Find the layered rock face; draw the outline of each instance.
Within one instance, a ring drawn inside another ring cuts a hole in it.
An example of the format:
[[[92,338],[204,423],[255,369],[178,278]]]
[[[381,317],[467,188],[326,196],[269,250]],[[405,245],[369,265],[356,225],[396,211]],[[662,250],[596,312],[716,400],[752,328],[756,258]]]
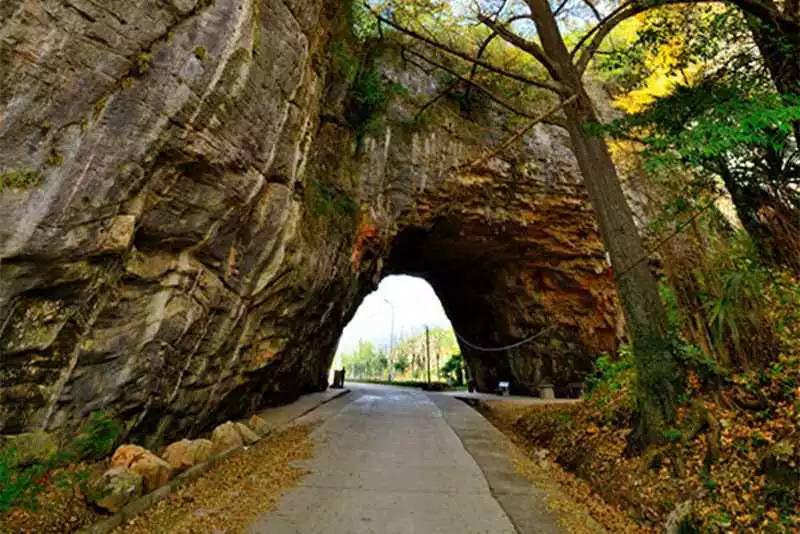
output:
[[[0,431],[69,430],[94,409],[124,419],[130,432],[155,438],[196,433],[230,416],[327,386],[327,374],[339,335],[363,297],[388,273],[416,274],[431,282],[459,333],[471,344],[495,349],[546,330],[531,342],[510,350],[485,351],[461,345],[481,388],[493,388],[498,379],[511,379],[520,389],[533,388],[544,378],[562,384],[581,378],[598,352],[614,349],[620,320],[599,237],[564,134],[554,127],[540,126],[505,153],[469,166],[508,135],[498,120],[470,121],[443,102],[425,125],[409,120],[416,104],[438,90],[422,72],[390,67],[383,74],[406,86],[408,94],[392,106],[382,124],[360,136],[343,118],[346,87],[333,73],[329,60],[342,19],[342,6],[334,0],[171,0],[140,5],[124,1],[6,0],[0,8]]]

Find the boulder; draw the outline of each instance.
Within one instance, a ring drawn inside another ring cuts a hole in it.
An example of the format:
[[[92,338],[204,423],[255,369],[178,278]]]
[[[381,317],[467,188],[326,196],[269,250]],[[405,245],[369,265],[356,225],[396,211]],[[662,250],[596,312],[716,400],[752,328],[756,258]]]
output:
[[[246,425],[242,423],[235,423],[237,430],[242,438],[243,442],[247,445],[251,445],[257,442],[261,437]]]
[[[253,415],[247,422],[247,426],[251,429],[257,434],[263,437],[264,436],[269,433],[270,429],[268,423],[261,417],[257,415]]]
[[[229,421],[220,425],[219,425],[213,430],[211,440],[213,444],[213,453],[218,454],[234,447],[240,447],[244,445],[243,438],[233,422]]]
[[[126,467],[142,476],[144,485],[145,492],[148,493],[164,485],[172,478],[173,470],[171,465],[148,450],[136,445],[125,444],[119,447],[115,452],[111,460],[111,467]]]
[[[92,483],[90,497],[96,505],[113,513],[117,512],[133,500],[143,495],[144,489],[143,477],[138,473],[126,467],[115,467],[108,470],[99,478]]]
[[[170,464],[174,470],[182,471],[206,461],[211,457],[213,449],[213,444],[210,440],[204,439],[193,440],[183,439],[183,440],[170,444],[166,449],[163,455],[164,460]]]
[[[16,461],[21,465],[27,465],[44,462],[51,458],[57,451],[58,447],[54,437],[47,433],[40,431],[7,436],[0,438],[0,448],[14,451],[16,456]]]

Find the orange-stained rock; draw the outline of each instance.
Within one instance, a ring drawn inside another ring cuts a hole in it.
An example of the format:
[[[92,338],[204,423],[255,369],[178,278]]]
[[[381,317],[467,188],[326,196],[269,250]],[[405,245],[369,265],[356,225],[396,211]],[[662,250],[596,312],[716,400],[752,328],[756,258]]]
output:
[[[183,439],[168,446],[162,456],[175,470],[182,471],[206,461],[211,457],[213,449],[213,444],[210,440],[204,439],[193,440]]]
[[[145,493],[148,493],[164,485],[172,478],[173,470],[169,463],[165,461],[146,449],[136,445],[127,444],[119,447],[115,452],[111,460],[111,467],[126,467],[142,476],[144,484]]]

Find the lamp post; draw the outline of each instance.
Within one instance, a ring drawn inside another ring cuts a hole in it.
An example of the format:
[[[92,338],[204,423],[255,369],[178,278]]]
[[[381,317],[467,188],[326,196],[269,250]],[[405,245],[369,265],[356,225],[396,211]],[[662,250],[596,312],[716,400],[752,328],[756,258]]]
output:
[[[392,383],[392,364],[393,342],[394,334],[395,314],[395,310],[393,305],[387,298],[382,299],[390,306],[391,312],[390,341],[389,339],[389,351],[387,359],[388,361],[388,381]]]
[[[430,344],[429,327],[425,324],[425,338],[426,354],[427,376],[427,383],[429,387],[431,382],[430,357]]]

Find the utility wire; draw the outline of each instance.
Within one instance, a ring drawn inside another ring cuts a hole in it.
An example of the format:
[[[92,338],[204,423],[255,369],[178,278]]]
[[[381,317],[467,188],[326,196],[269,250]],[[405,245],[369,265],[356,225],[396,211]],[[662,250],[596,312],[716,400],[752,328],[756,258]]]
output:
[[[473,343],[467,340],[454,329],[453,330],[456,337],[468,347],[481,352],[500,352],[512,349],[528,343],[554,329],[554,325],[547,328],[522,340],[508,345],[497,347],[484,347]]]

